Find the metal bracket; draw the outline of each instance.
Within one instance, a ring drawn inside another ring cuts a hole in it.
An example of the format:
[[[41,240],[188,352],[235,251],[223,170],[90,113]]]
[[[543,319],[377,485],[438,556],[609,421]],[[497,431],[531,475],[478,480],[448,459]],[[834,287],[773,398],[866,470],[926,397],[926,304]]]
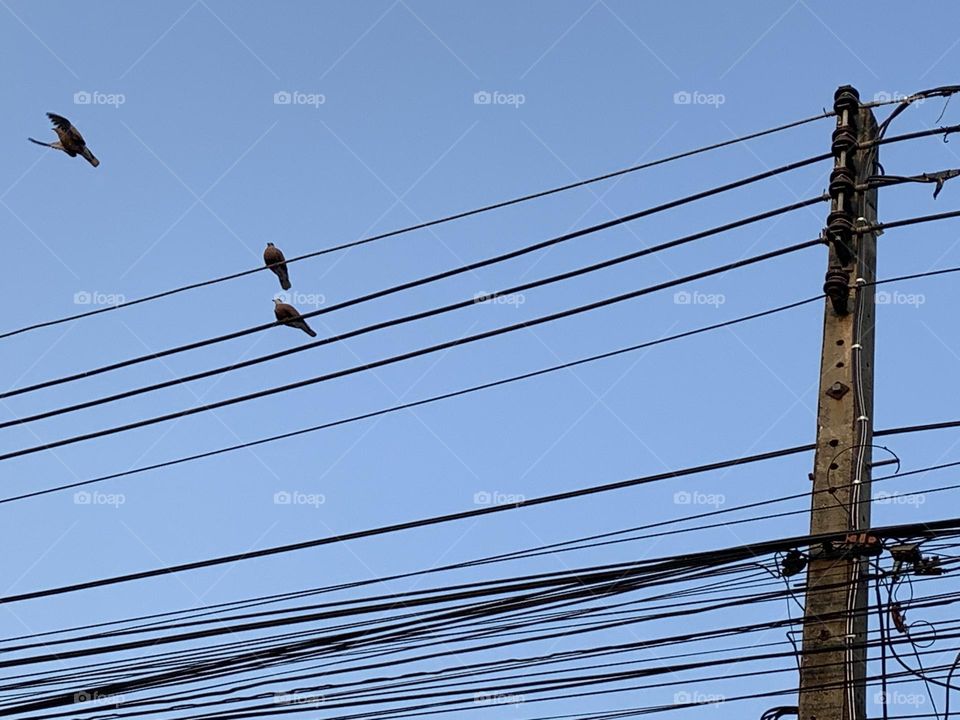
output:
[[[840,400],[850,391],[850,387],[841,382],[838,381],[825,391],[827,395],[836,400]]]

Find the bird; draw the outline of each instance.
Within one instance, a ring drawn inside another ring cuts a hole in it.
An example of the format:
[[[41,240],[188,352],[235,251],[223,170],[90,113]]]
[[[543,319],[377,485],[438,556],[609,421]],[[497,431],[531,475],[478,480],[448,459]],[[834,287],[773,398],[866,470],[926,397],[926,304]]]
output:
[[[267,267],[278,276],[282,290],[288,290],[291,288],[285,258],[281,250],[275,246],[272,242],[268,242],[263,254],[263,258]]]
[[[291,305],[283,302],[278,298],[274,298],[275,308],[275,316],[278,321],[290,327],[300,329],[312,337],[317,337],[316,332],[310,328],[299,312]]]
[[[64,151],[71,157],[82,156],[94,167],[99,166],[99,161],[88,148],[83,137],[67,118],[48,111],[47,115],[54,126],[54,130],[60,141],[53,143],[47,143],[28,137],[29,141],[39,145]]]

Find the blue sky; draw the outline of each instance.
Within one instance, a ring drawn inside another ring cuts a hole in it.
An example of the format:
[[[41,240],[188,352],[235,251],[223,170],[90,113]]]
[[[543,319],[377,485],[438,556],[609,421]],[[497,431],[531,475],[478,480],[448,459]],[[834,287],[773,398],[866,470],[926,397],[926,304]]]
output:
[[[0,290],[4,330],[81,311],[84,297],[139,296],[257,265],[267,240],[291,256],[638,163],[817,113],[841,83],[854,84],[865,99],[956,82],[958,9],[950,5],[807,2],[727,3],[589,1],[456,3],[435,1],[90,3],[79,14],[71,3],[1,1],[5,112],[0,118],[5,161],[0,169],[0,230],[9,269]],[[533,496],[813,441],[822,310],[811,305],[787,314],[433,406],[102,485],[123,504],[78,504],[69,492],[0,507],[4,595],[474,507],[477,492]],[[826,259],[819,247],[688,287],[715,302],[679,304],[672,291],[410,362],[207,414],[2,463],[3,496],[126,469],[367,411],[651,339],[819,293]],[[674,493],[719,493],[728,505],[806,491],[812,456],[794,458],[436,528],[1,609],[0,628],[7,635],[408,570],[684,515]],[[833,124],[829,120],[579,190],[290,266],[303,311],[485,257],[825,151]],[[827,208],[817,207],[527,294],[512,304],[479,306],[181,387],[4,431],[0,450],[5,451],[256,390],[576,305],[818,236]],[[262,274],[1,341],[4,386],[12,388],[271,320],[276,278]],[[827,162],[487,269],[311,321],[321,336],[552,274],[819,194],[830,170]],[[876,427],[955,418],[960,352],[955,317],[958,292],[950,276],[897,287],[921,299],[878,309]],[[281,328],[1,403],[3,420],[297,345],[306,339],[291,329]],[[540,570],[704,549],[807,531],[803,516],[532,562]],[[960,264],[957,226],[948,222],[887,232],[880,240],[880,277]],[[960,166],[956,144],[933,138],[882,150],[887,173],[909,174]],[[925,185],[884,190],[879,213],[887,220],[952,209],[959,189],[948,185],[936,202]],[[51,139],[46,110],[70,117],[101,161],[99,169],[28,143],[26,136]],[[953,431],[888,442],[908,468],[960,458]],[[956,496],[942,494],[921,504],[876,506],[877,524],[956,515]],[[933,127],[944,104],[925,102],[896,121],[892,133]],[[319,506],[275,504],[278,491],[323,495]],[[583,700],[583,710],[669,698]],[[888,488],[902,492],[946,482],[932,475]],[[773,703],[758,702],[742,709],[749,718]],[[941,122],[957,123],[957,107],[948,106]]]

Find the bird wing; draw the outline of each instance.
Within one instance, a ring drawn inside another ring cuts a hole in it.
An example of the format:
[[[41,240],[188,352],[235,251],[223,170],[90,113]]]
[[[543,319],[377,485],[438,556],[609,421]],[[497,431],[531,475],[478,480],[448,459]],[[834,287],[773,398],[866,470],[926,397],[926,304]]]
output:
[[[69,120],[62,116],[52,113],[47,112],[47,116],[55,126],[63,130],[69,130],[72,126]]]
[[[300,313],[291,305],[284,303],[279,303],[275,305],[275,314],[278,320],[278,321],[295,320],[300,319]]]
[[[47,115],[57,130],[62,140],[65,134],[68,142],[73,142],[81,146],[85,145],[85,141],[81,134],[72,124],[69,120],[62,116],[54,113],[47,113]]]

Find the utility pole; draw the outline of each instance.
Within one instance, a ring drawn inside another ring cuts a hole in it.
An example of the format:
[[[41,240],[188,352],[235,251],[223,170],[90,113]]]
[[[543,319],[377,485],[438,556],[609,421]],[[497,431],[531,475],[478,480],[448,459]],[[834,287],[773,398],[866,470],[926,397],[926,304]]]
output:
[[[863,720],[866,716],[866,688],[867,586],[869,537],[861,534],[870,528],[871,473],[873,422],[873,389],[876,232],[863,230],[877,225],[877,189],[866,189],[867,179],[878,174],[878,147],[870,142],[876,138],[877,126],[872,110],[862,107],[857,90],[844,85],[835,92],[836,129],[832,138],[835,165],[830,178],[831,208],[824,237],[829,246],[823,338],[810,534],[848,533],[846,542],[813,547],[809,550],[799,698],[799,720]]]

